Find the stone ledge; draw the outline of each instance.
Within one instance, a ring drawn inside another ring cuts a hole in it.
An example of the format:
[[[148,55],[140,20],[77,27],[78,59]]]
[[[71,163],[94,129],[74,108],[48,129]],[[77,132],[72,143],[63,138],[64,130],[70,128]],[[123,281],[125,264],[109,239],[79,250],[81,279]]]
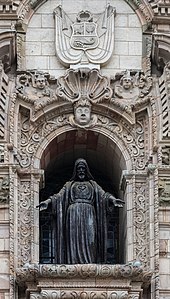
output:
[[[27,264],[23,267],[16,270],[16,282],[20,285],[26,284],[30,282],[34,282],[38,283],[40,280],[47,279],[55,280],[66,279],[70,281],[75,279],[80,281],[81,280],[89,279],[92,281],[93,279],[97,280],[98,279],[107,280],[110,278],[113,280],[128,280],[137,282],[141,282],[146,288],[150,284],[151,280],[152,272],[144,270],[142,266],[141,266],[139,262],[134,262],[133,264],[131,263],[123,265],[120,264],[116,265],[111,265],[105,264],[101,265],[95,264],[81,264],[69,265],[47,264]]]

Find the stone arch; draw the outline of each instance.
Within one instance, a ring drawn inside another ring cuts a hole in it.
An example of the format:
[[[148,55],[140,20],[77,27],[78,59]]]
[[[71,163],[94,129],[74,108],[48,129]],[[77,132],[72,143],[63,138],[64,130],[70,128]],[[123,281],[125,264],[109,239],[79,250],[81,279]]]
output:
[[[144,0],[140,1],[141,2],[134,0],[125,0],[125,1],[137,14],[140,20],[142,25],[144,25],[148,24],[152,20],[154,13],[154,11],[151,5]],[[36,10],[40,7],[45,3],[48,1],[46,0],[41,1],[37,0],[31,1],[26,0],[24,4],[20,4],[18,8],[18,12],[19,20],[18,24],[20,24],[22,23],[27,25],[28,24],[30,19]]]
[[[71,130],[68,128],[64,130],[57,130],[48,136],[48,146],[46,140],[37,151],[37,156],[39,156],[39,166],[41,163],[41,169],[45,170],[45,187],[41,193],[43,200],[56,193],[61,189],[65,182],[69,180],[72,175],[73,163],[76,159],[82,157],[86,159],[87,161],[95,181],[106,191],[113,193],[116,197],[121,198],[125,197],[120,189],[120,183],[122,179],[122,172],[132,167],[130,157],[128,151],[117,137],[111,136],[107,130],[102,131],[102,129],[98,130],[97,129],[84,131],[80,130]],[[111,221],[109,227],[109,236],[112,235],[108,240],[108,244],[115,242],[117,248],[114,253],[115,254],[109,252],[115,250],[114,245],[110,245],[108,256],[112,262],[112,263],[125,262],[125,256],[127,249],[125,245],[126,241],[124,230],[127,230],[126,225],[126,212],[121,212],[119,218],[121,219],[119,223],[123,223],[119,230],[118,214],[113,214],[109,221]],[[42,236],[41,226],[44,220],[40,217],[40,226],[41,238],[40,247],[41,257],[40,262],[46,261],[47,259],[43,259],[44,253],[41,249],[43,243]],[[44,216],[47,224],[47,218],[51,219],[49,215]],[[54,262],[54,258],[50,256],[49,260]],[[116,222],[116,227],[111,228],[111,225],[115,225]],[[114,231],[115,236],[113,237],[112,228]]]

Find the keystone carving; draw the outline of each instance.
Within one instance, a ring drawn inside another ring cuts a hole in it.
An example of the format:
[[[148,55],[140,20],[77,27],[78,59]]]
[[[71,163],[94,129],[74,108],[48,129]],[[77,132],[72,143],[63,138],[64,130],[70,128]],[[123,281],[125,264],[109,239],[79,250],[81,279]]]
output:
[[[73,127],[87,128],[91,128],[95,126],[97,122],[97,116],[93,114],[91,114],[91,105],[89,101],[87,100],[79,100],[78,102],[74,103],[74,115],[70,115],[69,119],[70,123]]]

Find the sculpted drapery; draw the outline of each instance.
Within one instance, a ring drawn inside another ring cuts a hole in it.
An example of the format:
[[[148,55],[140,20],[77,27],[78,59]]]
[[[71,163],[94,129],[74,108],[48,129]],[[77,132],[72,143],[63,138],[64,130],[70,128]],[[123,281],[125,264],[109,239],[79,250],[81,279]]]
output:
[[[106,246],[107,240],[107,222],[106,218],[107,206],[110,202],[115,206],[122,207],[122,201],[114,198],[111,194],[105,192],[93,179],[88,167],[87,162],[83,159],[78,159],[75,164],[73,176],[69,182],[67,182],[59,192],[50,197],[47,201],[40,203],[40,210],[46,209],[50,202],[52,205],[52,210],[56,219],[56,230],[55,239],[56,243],[55,245],[56,249],[55,258],[56,263],[74,264],[81,263],[79,264],[94,263],[106,263],[107,257],[107,250]]]

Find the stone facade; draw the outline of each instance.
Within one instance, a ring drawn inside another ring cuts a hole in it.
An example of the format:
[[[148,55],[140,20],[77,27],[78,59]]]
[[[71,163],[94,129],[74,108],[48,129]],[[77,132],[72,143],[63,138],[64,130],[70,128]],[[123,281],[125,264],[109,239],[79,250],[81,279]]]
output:
[[[69,0],[0,0],[0,231],[0,299],[66,298],[165,299],[170,298],[170,235],[169,231],[170,215],[170,105],[169,101],[170,79],[170,5],[168,1],[138,0],[88,0]],[[38,205],[40,196],[56,185],[60,187],[69,177],[72,165],[77,157],[85,157],[97,179],[102,182],[104,188],[115,193],[117,197],[125,200],[125,206],[116,219],[117,230],[117,251],[116,264],[96,265],[61,265],[40,263],[41,247],[41,238]]]

